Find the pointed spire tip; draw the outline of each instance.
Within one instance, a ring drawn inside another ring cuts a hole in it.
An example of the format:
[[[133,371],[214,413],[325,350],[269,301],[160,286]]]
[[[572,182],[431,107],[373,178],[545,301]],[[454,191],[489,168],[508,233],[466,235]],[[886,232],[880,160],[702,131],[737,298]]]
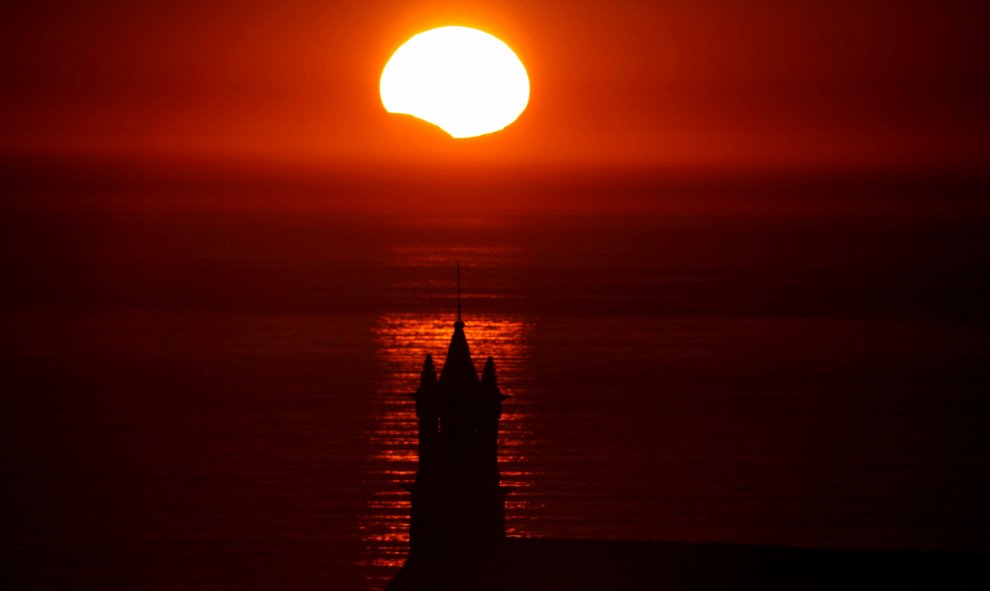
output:
[[[461,297],[460,282],[460,263],[458,258],[456,262],[457,290],[457,323],[462,323]]]

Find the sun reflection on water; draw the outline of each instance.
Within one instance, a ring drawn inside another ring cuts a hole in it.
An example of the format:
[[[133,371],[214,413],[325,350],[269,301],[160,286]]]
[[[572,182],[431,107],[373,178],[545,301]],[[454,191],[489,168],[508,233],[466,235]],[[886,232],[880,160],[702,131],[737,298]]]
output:
[[[414,481],[417,464],[417,423],[414,403],[411,397],[417,386],[424,356],[431,352],[441,368],[453,329],[453,318],[419,314],[393,314],[381,317],[374,328],[379,362],[379,378],[375,415],[376,428],[370,437],[374,452],[372,477],[376,479],[376,492],[368,502],[359,524],[365,545],[365,568],[368,573],[369,588],[381,588],[402,564],[408,549],[409,494],[400,485]],[[526,506],[526,490],[531,484],[526,453],[533,438],[527,412],[527,381],[528,341],[533,325],[523,320],[500,315],[472,316],[466,318],[465,331],[477,368],[489,354],[494,357],[503,394],[512,396],[504,405],[500,424],[499,463],[503,486],[516,487],[517,491],[507,497],[507,535],[522,535],[526,533],[513,515]]]

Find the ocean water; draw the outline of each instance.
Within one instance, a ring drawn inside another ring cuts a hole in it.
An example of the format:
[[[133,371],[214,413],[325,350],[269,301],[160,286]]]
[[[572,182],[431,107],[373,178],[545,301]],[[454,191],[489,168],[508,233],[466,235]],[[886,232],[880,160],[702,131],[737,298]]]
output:
[[[494,355],[506,401],[502,423],[501,474],[508,487],[507,528],[513,536],[740,542],[828,547],[990,550],[990,474],[987,470],[990,363],[990,252],[986,221],[965,216],[739,215],[529,215],[456,218],[320,213],[19,209],[3,219],[2,389],[3,543],[0,574],[19,588],[224,589],[379,589],[403,561],[408,497],[400,487],[415,471],[415,426],[411,399],[426,352],[442,361],[454,318],[454,263],[461,260],[466,331],[476,362]]]

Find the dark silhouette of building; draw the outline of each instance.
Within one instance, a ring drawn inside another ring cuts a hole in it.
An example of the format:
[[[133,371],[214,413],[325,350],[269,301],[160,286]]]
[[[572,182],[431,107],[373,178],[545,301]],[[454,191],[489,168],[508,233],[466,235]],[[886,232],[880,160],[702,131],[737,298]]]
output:
[[[447,584],[461,586],[467,581],[483,586],[505,534],[505,496],[509,490],[500,485],[497,456],[499,423],[504,396],[499,389],[493,357],[488,357],[479,378],[465,334],[460,302],[459,265],[457,317],[444,364],[438,378],[431,354],[427,354],[423,367],[419,387],[414,395],[419,433],[418,455],[419,461],[415,483],[407,487],[411,494],[410,539],[409,566],[426,573],[432,588],[442,588]]]

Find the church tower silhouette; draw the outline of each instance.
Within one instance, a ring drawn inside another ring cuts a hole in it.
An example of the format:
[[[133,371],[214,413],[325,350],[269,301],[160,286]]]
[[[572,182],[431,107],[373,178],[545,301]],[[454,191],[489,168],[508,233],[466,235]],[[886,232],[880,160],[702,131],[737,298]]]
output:
[[[480,379],[473,361],[465,334],[460,302],[460,266],[457,262],[457,317],[445,360],[438,378],[431,354],[426,356],[418,389],[414,394],[419,434],[419,462],[415,483],[406,487],[411,492],[410,545],[409,561],[426,565],[433,572],[434,586],[444,587],[439,579],[455,578],[462,583],[465,573],[481,573],[494,557],[505,535],[504,521],[506,488],[501,486],[497,460],[498,432],[502,401],[507,398],[499,389],[493,357],[487,357]],[[448,572],[454,565],[459,573]]]

